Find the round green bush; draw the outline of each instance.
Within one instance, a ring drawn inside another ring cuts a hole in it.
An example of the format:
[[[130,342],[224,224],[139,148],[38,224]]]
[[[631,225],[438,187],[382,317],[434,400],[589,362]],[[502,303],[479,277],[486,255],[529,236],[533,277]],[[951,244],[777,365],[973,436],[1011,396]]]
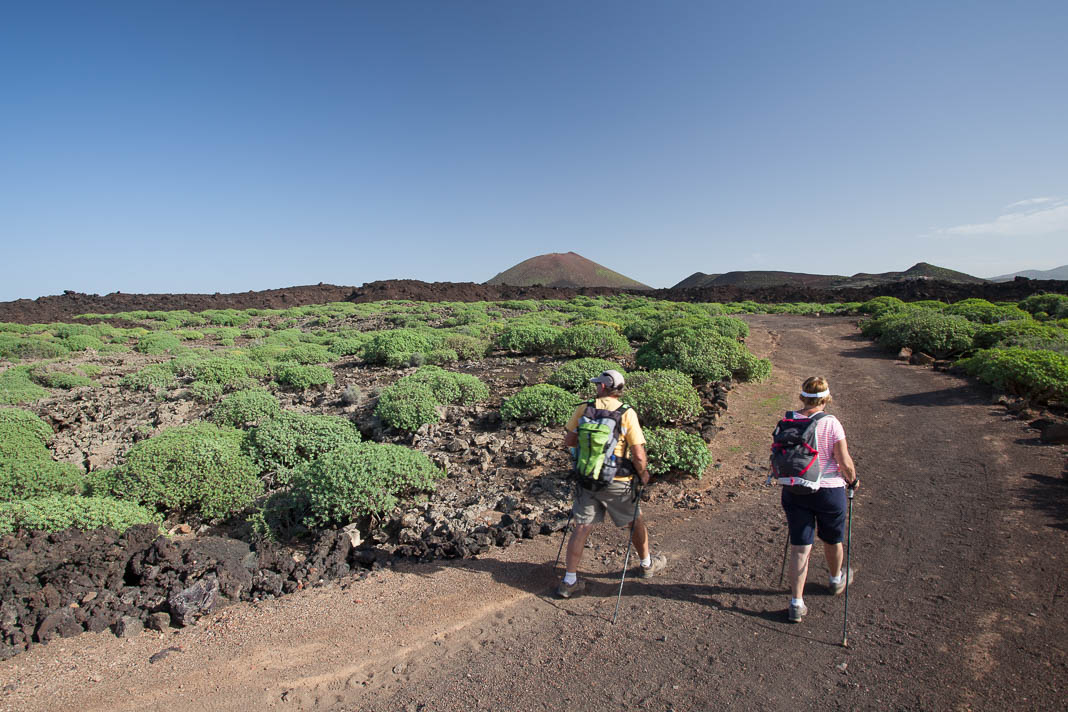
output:
[[[626,377],[626,373],[620,364],[604,359],[586,357],[568,361],[555,370],[548,379],[549,383],[574,393],[585,396],[592,393],[590,379],[597,376],[605,370],[617,370]]]
[[[558,338],[561,333],[561,329],[546,324],[527,322],[515,322],[507,325],[497,336],[495,342],[497,348],[511,352],[523,354],[548,354],[553,352]]]
[[[876,317],[880,316],[887,312],[902,311],[906,309],[907,305],[900,299],[890,296],[879,296],[862,303],[857,309],[858,312]]]
[[[970,321],[985,324],[993,324],[1008,321],[1029,319],[1030,315],[1025,311],[1015,306],[1000,306],[983,299],[971,298],[956,302],[944,308],[943,313],[950,315],[962,316]]]
[[[479,359],[485,356],[489,347],[489,342],[481,338],[465,334],[449,334],[445,336],[445,348],[452,351],[457,355],[457,359],[452,360],[472,360]]]
[[[52,532],[70,528],[89,530],[108,526],[120,532],[139,524],[160,524],[161,520],[158,515],[136,504],[107,497],[88,497],[64,495],[52,495],[0,503],[0,536],[22,529],[27,531],[40,530]]]
[[[741,380],[764,371],[770,374],[770,364],[754,367],[754,358],[743,343],[708,329],[697,329],[690,327],[676,327],[658,332],[648,343],[639,348],[635,358],[638,365],[650,370],[676,370],[688,374],[698,383],[720,380],[731,376]]]
[[[432,331],[420,329],[407,329],[403,328],[376,333],[364,347],[363,357],[368,363],[398,367],[409,364],[414,353],[425,354],[441,346],[441,338]]]
[[[555,348],[557,352],[585,357],[628,356],[631,352],[630,345],[626,338],[613,328],[607,325],[591,324],[585,324],[564,329],[557,338]]]
[[[32,382],[29,375],[30,366],[14,366],[0,373],[0,405],[16,405],[30,403],[50,395],[48,390]]]
[[[874,335],[879,344],[891,350],[897,350],[905,347],[928,354],[937,358],[946,358],[971,350],[978,325],[962,316],[951,315],[926,309],[909,309],[900,312],[890,313],[876,319],[862,328],[862,334]]]
[[[424,424],[437,423],[441,417],[437,408],[441,403],[435,395],[434,389],[428,382],[406,381],[402,379],[395,384],[384,389],[380,394],[375,413],[386,425],[403,430],[414,431]]]
[[[974,346],[981,349],[996,347],[1023,346],[1029,348],[1042,348],[1064,352],[1068,346],[1068,332],[1047,322],[1043,323],[1035,320],[1018,320],[986,325],[979,328],[974,338]],[[1055,344],[1060,344],[1061,348],[1054,347]]]
[[[334,385],[333,371],[329,367],[314,365],[284,365],[279,368],[275,379],[278,384],[298,390],[305,390],[313,386],[326,385]]]
[[[181,346],[180,340],[172,334],[167,332],[154,332],[145,335],[140,338],[134,348],[138,352],[151,355],[156,355],[175,350]]]
[[[0,410],[0,501],[5,501],[50,495],[54,493],[71,494],[81,493],[83,485],[83,472],[77,465],[53,461],[46,444],[53,438],[52,429],[43,421],[32,413],[18,409],[5,408]]]
[[[63,345],[72,352],[79,352],[89,350],[100,350],[105,344],[97,337],[90,334],[75,334],[62,339]]]
[[[277,398],[266,390],[260,389],[249,389],[235,392],[222,399],[213,410],[212,419],[216,424],[238,428],[246,428],[266,421],[281,414],[281,407]]]
[[[93,381],[87,377],[80,374],[58,370],[52,370],[44,368],[35,368],[30,373],[31,379],[36,382],[45,387],[62,389],[68,390],[74,388],[94,385]]]
[[[362,440],[360,432],[352,422],[345,418],[337,416],[301,414],[284,411],[264,422],[249,432],[249,449],[259,463],[278,472],[284,472],[315,458],[341,445],[358,443]]]
[[[343,446],[325,454],[301,469],[294,477],[294,489],[306,498],[310,511],[306,521],[310,527],[345,523],[369,514],[379,516],[386,514],[397,505],[399,497],[411,492],[432,490],[444,473],[423,454],[398,445],[370,443]]]
[[[165,430],[154,437],[136,444],[130,449],[123,464],[111,470],[92,472],[89,477],[91,494],[116,497],[159,510],[183,510],[212,518],[231,514],[250,504],[262,491],[262,485],[258,479],[259,469],[250,457],[242,453],[244,433],[233,428],[221,428],[209,423],[195,423]]]
[[[655,370],[644,372],[633,372],[628,377],[622,401],[634,408],[643,424],[653,425],[671,422],[692,420],[702,412],[699,392],[693,387],[691,377],[676,370]]]
[[[124,376],[119,382],[119,387],[132,390],[155,391],[173,386],[177,382],[174,373],[168,364],[151,364],[136,372]]]
[[[285,351],[281,356],[282,360],[295,362],[306,365],[327,363],[335,359],[332,353],[324,346],[318,344],[308,343],[300,343]]]
[[[176,359],[171,362],[175,373],[190,377],[197,381],[220,384],[227,389],[238,389],[247,388],[250,382],[268,377],[268,369],[262,364],[240,354],[215,356],[195,357],[188,359]]]
[[[503,420],[516,421],[536,421],[543,425],[564,425],[581,401],[572,393],[551,384],[540,384],[523,388],[515,395],[502,403],[501,413]]]
[[[430,386],[439,404],[451,404],[470,405],[484,400],[489,397],[488,388],[476,377],[472,375],[448,371],[436,366],[425,366],[401,380],[426,384]]]
[[[204,403],[213,403],[219,400],[223,396],[224,388],[221,384],[201,381],[193,381],[189,386],[190,394],[198,401]]]
[[[1040,402],[1055,401],[1068,402],[1068,355],[1044,350],[1032,350],[1014,347],[1003,349],[993,349],[981,350],[969,358],[960,360],[958,364],[968,373],[1000,390],[1026,396]]]
[[[369,339],[354,337],[346,337],[336,339],[330,344],[328,348],[331,354],[335,357],[339,357],[357,355],[363,351]]]
[[[11,360],[24,359],[42,359],[59,358],[69,355],[69,350],[61,340],[53,340],[33,335],[0,340],[0,356]]]
[[[647,442],[646,447],[649,464],[648,469],[651,475],[660,475],[675,472],[691,475],[700,478],[713,460],[706,444],[700,437],[680,430],[667,428],[649,428],[644,430]]]
[[[1057,320],[1068,317],[1068,295],[1060,294],[1035,294],[1017,303],[1019,308],[1033,315],[1037,318]]]

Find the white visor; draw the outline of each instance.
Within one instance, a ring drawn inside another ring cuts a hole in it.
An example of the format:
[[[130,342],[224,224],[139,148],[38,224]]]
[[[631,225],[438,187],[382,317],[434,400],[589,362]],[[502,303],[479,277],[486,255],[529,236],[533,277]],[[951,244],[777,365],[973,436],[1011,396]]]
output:
[[[816,393],[810,393],[802,391],[800,395],[807,398],[819,398],[826,397],[830,395],[829,389]]]

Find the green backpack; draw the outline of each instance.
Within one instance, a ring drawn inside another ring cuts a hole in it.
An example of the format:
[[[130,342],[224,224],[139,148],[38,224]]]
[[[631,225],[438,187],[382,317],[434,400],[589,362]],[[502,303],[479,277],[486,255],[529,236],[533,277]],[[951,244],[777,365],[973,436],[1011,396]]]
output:
[[[593,489],[600,489],[613,481],[615,477],[625,473],[629,461],[625,458],[617,458],[614,452],[622,432],[621,421],[624,413],[631,407],[625,404],[615,410],[599,409],[595,407],[595,400],[589,401],[577,427],[578,442],[574,470],[585,487]]]

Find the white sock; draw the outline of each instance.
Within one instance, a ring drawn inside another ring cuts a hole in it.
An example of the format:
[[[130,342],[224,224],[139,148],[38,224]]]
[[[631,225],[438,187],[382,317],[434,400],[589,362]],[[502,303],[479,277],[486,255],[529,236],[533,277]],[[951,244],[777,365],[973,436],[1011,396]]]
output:
[[[565,572],[563,583],[566,585],[574,585],[577,580],[577,572]]]
[[[647,568],[651,566],[651,555],[650,555],[640,560],[641,567]]]
[[[790,598],[790,605],[792,606],[799,607],[804,605],[803,598]]]
[[[842,582],[843,578],[844,571],[840,571],[840,573],[836,576],[830,576],[830,583],[836,585]]]

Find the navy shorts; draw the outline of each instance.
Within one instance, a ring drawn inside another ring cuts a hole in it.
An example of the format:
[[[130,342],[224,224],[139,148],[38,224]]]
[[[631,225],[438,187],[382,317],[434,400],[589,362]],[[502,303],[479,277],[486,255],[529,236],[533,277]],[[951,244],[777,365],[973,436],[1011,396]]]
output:
[[[782,491],[782,505],[787,517],[791,544],[800,546],[814,544],[814,530],[821,540],[829,544],[835,544],[843,541],[846,521],[846,487],[828,487],[822,488],[811,494],[793,494],[784,487]]]

